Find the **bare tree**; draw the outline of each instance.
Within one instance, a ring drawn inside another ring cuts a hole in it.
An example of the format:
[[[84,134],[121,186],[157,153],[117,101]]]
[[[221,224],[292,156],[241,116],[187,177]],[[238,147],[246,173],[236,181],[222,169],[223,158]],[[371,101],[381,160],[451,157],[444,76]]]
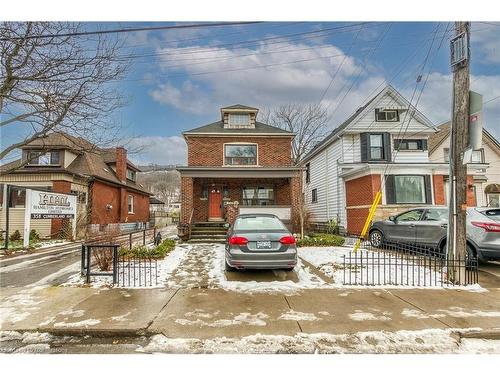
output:
[[[22,139],[12,145],[2,146],[0,153],[0,161],[5,159],[11,152],[35,140],[43,138],[53,131],[87,139],[96,144],[104,144],[117,139],[118,127],[111,119],[111,113],[124,104],[122,95],[114,86],[117,80],[123,77],[128,67],[127,60],[118,56],[122,43],[112,37],[100,35],[84,36],[69,35],[81,31],[81,25],[76,23],[42,22],[1,22],[0,27],[0,64],[1,68],[0,87],[0,129],[10,126],[19,126],[19,134],[25,135]]]
[[[292,156],[294,163],[298,163],[303,156],[314,147],[315,144],[324,138],[328,131],[327,124],[329,119],[327,109],[323,106],[319,104],[288,104],[269,110],[264,110],[260,116],[262,121],[271,125],[296,133],[296,136],[292,145]]]
[[[138,182],[140,182],[144,186],[167,205],[179,199],[180,189],[180,175],[178,171],[174,170],[168,171],[158,171],[139,174]]]

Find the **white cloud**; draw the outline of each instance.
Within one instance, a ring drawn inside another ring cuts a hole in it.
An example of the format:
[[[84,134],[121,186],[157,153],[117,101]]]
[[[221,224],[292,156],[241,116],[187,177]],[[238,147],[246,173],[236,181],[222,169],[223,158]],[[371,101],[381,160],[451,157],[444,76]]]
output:
[[[183,138],[179,136],[161,137],[163,136],[145,136],[131,139],[128,143],[127,148],[132,149],[138,149],[138,151],[129,155],[129,158],[135,163],[139,165],[154,163],[163,165],[178,164],[186,164],[187,158],[187,149],[186,144]]]
[[[255,49],[245,48],[230,49],[226,48],[215,48],[191,47],[160,49],[159,53],[169,53],[162,56],[160,67],[162,74],[173,75],[186,74],[189,78],[179,85],[174,85],[172,79],[158,86],[149,92],[154,100],[181,110],[198,114],[205,113],[214,113],[214,108],[240,102],[259,107],[268,107],[291,102],[317,102],[340,64],[344,61],[325,100],[335,98],[335,92],[360,72],[363,74],[363,68],[359,66],[353,57],[344,55],[343,51],[333,45],[323,44],[315,46],[285,42],[278,45],[268,42],[259,44]],[[266,66],[258,69],[248,69],[256,66]],[[202,74],[206,72],[218,72],[210,74]],[[290,60],[297,63],[289,64]]]

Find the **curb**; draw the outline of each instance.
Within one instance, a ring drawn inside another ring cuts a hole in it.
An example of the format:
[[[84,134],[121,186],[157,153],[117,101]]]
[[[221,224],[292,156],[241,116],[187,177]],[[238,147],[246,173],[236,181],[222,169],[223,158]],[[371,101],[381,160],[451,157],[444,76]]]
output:
[[[139,329],[70,329],[55,329],[50,328],[46,329],[27,329],[15,330],[16,332],[23,333],[46,333],[50,334],[54,336],[69,336],[105,338],[112,337],[138,337],[151,336],[157,334],[143,328]]]
[[[471,332],[462,332],[458,333],[459,339],[468,339],[470,338],[479,339],[500,340],[500,329],[489,329],[491,330],[486,330]]]

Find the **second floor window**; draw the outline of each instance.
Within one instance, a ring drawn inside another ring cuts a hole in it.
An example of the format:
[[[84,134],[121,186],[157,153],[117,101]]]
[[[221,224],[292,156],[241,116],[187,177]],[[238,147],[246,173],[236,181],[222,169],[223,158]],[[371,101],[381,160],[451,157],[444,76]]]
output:
[[[422,151],[427,149],[427,140],[423,139],[397,139],[395,140],[394,141],[394,148],[395,150],[412,151],[418,151],[418,150]]]
[[[375,112],[375,118],[377,122],[395,122],[399,121],[399,115],[398,110],[388,110],[376,109]]]
[[[229,145],[224,146],[224,160],[226,165],[257,165],[257,145],[237,144]]]
[[[60,165],[60,155],[59,151],[55,151],[43,153],[39,151],[28,151],[27,155],[28,165]]]
[[[382,134],[371,134],[370,137],[370,147],[369,151],[371,160],[382,160],[384,157],[383,136]]]
[[[129,214],[133,214],[134,212],[134,199],[133,195],[128,195],[128,212]]]
[[[136,181],[136,172],[132,170],[128,169],[127,170],[127,179],[132,181]]]

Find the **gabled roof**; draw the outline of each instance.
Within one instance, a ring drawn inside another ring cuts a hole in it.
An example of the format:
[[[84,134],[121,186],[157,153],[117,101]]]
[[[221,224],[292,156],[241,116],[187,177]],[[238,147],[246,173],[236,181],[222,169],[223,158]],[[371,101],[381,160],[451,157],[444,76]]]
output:
[[[239,134],[254,134],[277,135],[283,135],[292,136],[295,134],[289,131],[256,121],[255,123],[255,127],[251,128],[224,128],[224,124],[222,120],[183,132],[183,135],[205,134],[209,135],[212,134],[226,134],[230,135]]]
[[[80,137],[76,137],[63,132],[52,132],[43,137],[34,140],[28,144],[22,147],[23,149],[36,148],[42,147],[45,148],[49,147],[52,148],[56,148],[71,149],[75,151],[90,150],[98,148],[94,144]]]
[[[448,137],[450,133],[451,121],[448,121],[438,126],[439,131],[437,133],[430,135],[428,142],[429,154],[431,154],[438,149],[438,148]],[[483,137],[490,141],[492,147],[496,149],[495,151],[500,155],[500,142],[490,133],[483,127],[482,132],[483,130]]]
[[[435,128],[431,121],[424,116],[418,109],[409,103],[407,99],[402,96],[395,88],[388,84],[387,86],[355,111],[351,116],[338,126],[327,136],[310,151],[305,156],[300,162],[302,163],[310,159],[332,143],[336,137],[340,137],[343,131],[348,129],[349,125],[355,123],[357,119],[362,118],[368,111],[372,110],[379,100],[380,99],[387,94],[394,96],[396,100],[407,107],[415,110],[413,117],[415,118],[430,128],[435,129]]]

